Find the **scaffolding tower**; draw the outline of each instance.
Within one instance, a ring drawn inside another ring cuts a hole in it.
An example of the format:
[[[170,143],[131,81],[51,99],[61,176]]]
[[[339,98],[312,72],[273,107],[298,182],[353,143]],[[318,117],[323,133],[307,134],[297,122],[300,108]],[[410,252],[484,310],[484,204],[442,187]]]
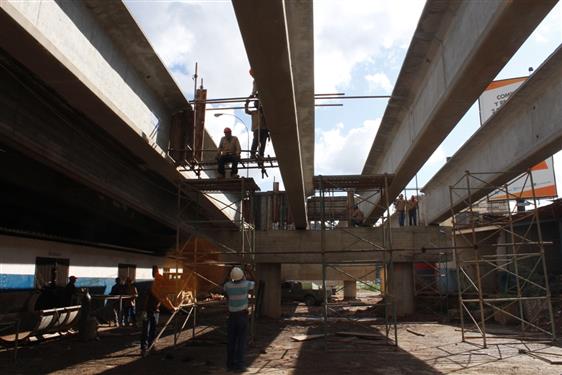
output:
[[[453,253],[457,269],[457,283],[462,337],[463,341],[474,339],[481,340],[484,348],[492,338],[488,333],[490,320],[506,323],[512,322],[519,325],[519,333],[499,333],[501,338],[509,337],[529,340],[552,341],[556,339],[555,328],[544,248],[552,247],[552,243],[543,240],[537,199],[532,175],[530,171],[519,177],[516,183],[494,185],[487,182],[490,173],[472,173],[467,171],[450,189],[451,212],[453,219]],[[477,211],[476,200],[486,195],[492,200],[504,200],[504,212],[486,213]],[[510,203],[514,201],[528,200],[530,210],[521,210],[521,205]],[[457,211],[458,206],[467,208]]]
[[[416,259],[416,254],[414,253],[413,281],[414,285],[414,294],[417,302],[417,306],[420,307],[432,315],[440,315],[448,313],[449,303],[449,273],[450,249],[440,249],[435,262],[430,262],[423,259]]]
[[[254,192],[260,190],[252,178],[230,178],[228,179],[183,179],[178,182],[177,191],[177,211],[176,248],[168,257],[174,260],[176,265],[175,272],[167,272],[167,278],[179,280],[179,289],[189,289],[193,297],[186,303],[181,303],[168,319],[157,336],[158,339],[166,330],[173,329],[174,344],[178,343],[179,337],[191,320],[192,339],[196,338],[197,316],[199,307],[208,305],[211,303],[197,300],[201,282],[217,287],[222,285],[205,276],[201,270],[208,272],[218,271],[222,280],[225,276],[225,268],[234,265],[248,266],[255,272],[255,231],[253,207]],[[215,237],[211,237],[210,233],[217,230],[239,232],[239,241],[226,243]],[[204,200],[211,204],[214,204],[225,217],[207,218],[206,212],[200,212]],[[251,338],[255,332],[255,317],[256,309],[254,305],[251,311]],[[221,253],[223,259],[218,258]]]
[[[388,194],[388,186],[391,182],[393,175],[368,175],[315,176],[313,180],[314,189],[320,204],[321,257],[322,263],[322,285],[324,292],[323,311],[322,309],[325,349],[328,350],[329,323],[330,315],[338,315],[337,305],[329,301],[327,284],[327,269],[332,269],[346,277],[366,285],[370,288],[374,287],[362,280],[372,273],[375,273],[375,280],[380,277],[380,283],[378,287],[383,297],[381,302],[374,304],[362,304],[369,308],[376,309],[383,308],[385,344],[398,345],[396,318],[396,306],[390,286],[394,266],[390,216],[390,204]],[[328,255],[332,252],[327,250],[326,237],[326,230],[335,230],[338,212],[327,213],[326,205],[327,201],[335,201],[334,196],[337,192],[352,194],[360,200],[354,204],[360,205],[365,204],[384,207],[385,213],[380,228],[382,228],[382,241],[375,242],[358,234],[352,229],[337,229],[345,232],[352,240],[351,244],[344,249],[340,249],[336,251],[344,251],[358,242],[366,246],[365,250],[382,254],[382,260],[369,259],[334,262],[329,260]],[[348,267],[370,266],[372,270],[368,274],[358,278],[341,268]],[[344,318],[361,327],[362,332],[372,329],[371,324],[344,315]],[[356,194],[357,191],[369,191],[368,195],[363,198]]]

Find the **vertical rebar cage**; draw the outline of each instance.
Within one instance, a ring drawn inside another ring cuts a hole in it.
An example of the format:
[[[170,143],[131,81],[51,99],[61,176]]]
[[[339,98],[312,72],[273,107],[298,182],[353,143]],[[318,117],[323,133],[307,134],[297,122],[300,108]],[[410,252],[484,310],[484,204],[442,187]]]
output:
[[[381,302],[374,304],[361,304],[369,309],[382,309],[382,324],[384,328],[385,344],[398,346],[396,315],[396,305],[390,286],[393,269],[391,221],[390,220],[390,203],[388,195],[388,187],[393,175],[384,175],[372,176],[356,175],[326,176],[314,176],[314,183],[315,193],[320,205],[319,216],[321,235],[322,285],[324,292],[324,298],[322,311],[325,349],[329,351],[329,321],[330,317],[345,319],[357,326],[364,332],[372,331],[374,326],[381,324],[341,315],[338,311],[337,303],[331,303],[328,297],[327,278],[329,268],[344,276],[369,287],[378,289],[384,298]],[[342,253],[360,244],[366,248],[358,251],[371,252],[373,259],[356,259],[343,262],[334,262],[328,258],[331,251],[327,252],[326,231],[336,229],[336,221],[341,219],[341,212],[332,212],[327,206],[326,202],[335,202],[335,193],[352,194],[355,204],[367,203],[375,207],[380,207],[385,211],[379,227],[383,234],[378,242],[371,238],[367,238],[354,230],[345,228],[337,228],[345,234],[347,243],[335,251]],[[353,274],[345,271],[343,267],[364,267],[371,266],[372,270],[367,274],[357,277]],[[363,280],[371,274],[375,274],[375,281],[380,276],[379,283],[373,285]],[[374,255],[382,253],[382,259],[376,260]],[[359,191],[368,193],[362,196],[355,193]]]
[[[552,341],[556,339],[555,328],[545,256],[545,251],[552,248],[553,243],[543,240],[539,215],[540,211],[530,171],[519,177],[517,187],[513,184],[493,185],[485,180],[491,173],[473,173],[466,171],[463,177],[450,187],[450,201],[453,229],[453,254],[457,270],[458,297],[463,341],[479,339],[486,348],[489,340],[508,337],[527,340]],[[496,212],[482,211],[478,202],[482,199],[502,203],[504,208]],[[501,330],[492,334],[490,328],[492,321],[505,326],[518,325],[518,330]],[[519,203],[523,200],[527,201],[528,209],[522,211]]]

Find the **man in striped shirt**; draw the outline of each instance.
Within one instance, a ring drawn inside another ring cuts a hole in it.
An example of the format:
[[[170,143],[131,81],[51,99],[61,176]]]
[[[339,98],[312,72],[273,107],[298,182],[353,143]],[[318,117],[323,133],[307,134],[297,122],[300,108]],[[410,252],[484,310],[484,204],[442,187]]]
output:
[[[248,330],[248,294],[250,290],[254,289],[255,281],[250,281],[245,279],[244,271],[238,267],[234,267],[230,273],[230,280],[224,284],[224,291],[228,299],[228,311],[229,313],[227,325],[227,370],[241,372],[245,371],[244,356],[247,342]]]

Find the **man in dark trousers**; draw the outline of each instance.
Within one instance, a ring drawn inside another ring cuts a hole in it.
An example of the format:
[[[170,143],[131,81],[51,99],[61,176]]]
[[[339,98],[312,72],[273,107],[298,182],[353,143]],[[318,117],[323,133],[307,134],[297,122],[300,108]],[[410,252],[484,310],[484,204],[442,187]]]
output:
[[[232,136],[232,132],[230,128],[226,127],[224,130],[224,137],[222,137],[219,143],[217,154],[216,158],[218,162],[218,168],[219,178],[225,178],[225,165],[230,162],[232,164],[231,173],[231,178],[237,178],[238,169],[237,166],[240,159],[241,149],[239,141],[236,136]]]
[[[161,303],[156,293],[154,286],[154,280],[147,291],[147,295],[144,301],[144,307],[142,317],[142,322],[141,351],[141,355],[144,356],[147,354],[147,350],[150,348],[156,337],[156,327],[158,323],[160,308]],[[159,273],[158,266],[152,266],[152,275],[154,279],[161,276]]]
[[[72,305],[74,301],[74,297],[78,291],[78,290],[75,285],[77,278],[76,276],[69,276],[69,281],[65,288],[64,295],[65,302],[64,305],[67,306],[72,306]]]
[[[400,194],[398,198],[394,201],[395,208],[399,216],[399,226],[404,227],[407,202],[404,198],[404,194]]]
[[[238,267],[234,267],[230,273],[230,280],[224,284],[224,291],[228,299],[228,310],[227,333],[228,338],[227,343],[227,371],[245,372],[246,368],[244,358],[248,337],[248,295],[250,290],[254,289],[255,283],[245,279],[244,271]]]
[[[412,226],[416,226],[417,224],[417,219],[418,201],[416,196],[412,195],[410,199],[407,204],[409,220],[409,225]]]
[[[123,309],[122,302],[119,298],[112,301],[113,310],[114,314],[115,324],[117,327],[123,324],[122,317],[123,319]],[[120,296],[125,294],[124,287],[123,283],[118,276],[115,280],[115,284],[113,285],[111,290],[110,295],[115,296]]]
[[[245,110],[246,114],[250,115],[252,120],[252,124],[251,126],[253,134],[253,139],[250,152],[251,159],[256,159],[256,150],[260,158],[264,158],[265,149],[268,137],[269,137],[269,129],[267,129],[262,107],[260,102],[256,95],[253,95],[248,97],[245,104]],[[254,98],[253,104],[254,108],[250,109],[250,101]],[[259,152],[258,149],[258,144],[259,146]]]

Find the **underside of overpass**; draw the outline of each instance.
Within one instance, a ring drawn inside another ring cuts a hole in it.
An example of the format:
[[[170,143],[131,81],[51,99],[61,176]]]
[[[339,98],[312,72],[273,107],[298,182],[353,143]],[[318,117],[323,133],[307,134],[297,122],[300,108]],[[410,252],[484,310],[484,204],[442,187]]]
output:
[[[216,145],[207,130],[201,130],[202,160],[176,161],[171,144],[181,134],[181,151],[193,151],[197,121],[196,106],[206,104],[188,100],[124,4],[119,1],[86,0],[79,2],[54,0],[34,3],[7,1],[0,3],[0,294],[0,329],[6,325],[9,334],[0,333],[0,344],[20,341],[13,332],[20,323],[30,325],[25,337],[61,331],[63,312],[35,309],[32,294],[47,290],[49,276],[54,287],[74,274],[83,288],[98,287],[101,306],[112,306],[107,280],[131,278],[145,286],[152,282],[151,265],[163,272],[161,290],[141,289],[141,297],[151,294],[163,302],[162,342],[175,348],[184,327],[192,327],[190,339],[198,337],[196,315],[226,304],[219,291],[233,266],[241,266],[258,282],[250,313],[276,319],[288,316],[322,324],[293,341],[324,339],[325,348],[367,338],[398,348],[398,332],[425,336],[400,324],[402,318],[418,318],[429,305],[431,319],[451,320],[452,305],[468,294],[467,312],[480,302],[481,325],[476,325],[487,347],[485,322],[515,316],[509,304],[500,306],[501,314],[494,314],[493,297],[517,291],[522,334],[543,333],[555,340],[547,267],[520,283],[518,238],[528,253],[539,257],[532,272],[557,256],[543,250],[559,241],[554,230],[543,241],[537,203],[526,217],[508,212],[486,227],[487,216],[472,213],[473,202],[491,192],[484,184],[499,186],[560,149],[562,53],[559,47],[495,115],[448,162],[423,189],[420,225],[395,226],[394,200],[554,5],[556,1],[427,1],[365,164],[360,175],[315,176],[314,2],[305,0],[232,0],[233,9],[249,63],[252,68],[285,191],[258,192],[257,182],[250,178],[219,179],[214,171],[196,172],[197,163],[213,165]],[[450,188],[466,172],[488,169],[502,170],[450,203]],[[478,262],[487,257],[515,254],[508,265],[483,273],[496,278],[481,285],[480,271],[464,271],[459,262]],[[320,289],[292,299],[308,304],[306,312],[287,311],[283,286],[306,290],[304,281],[319,284]],[[549,315],[552,328],[528,317],[532,309]],[[34,325],[20,317],[30,312],[53,322]],[[530,283],[547,294],[537,297],[521,291]],[[366,218],[353,222],[352,207],[357,204]],[[464,274],[476,290],[461,289]],[[336,326],[344,321],[354,321],[344,332]],[[32,373],[39,370],[30,362],[21,368]],[[453,215],[453,229],[442,222]],[[252,338],[265,345],[251,326]],[[535,305],[527,304],[526,299],[541,300]],[[406,341],[409,349],[421,344]],[[121,372],[133,363],[118,365]],[[205,331],[217,323],[205,322]],[[178,328],[171,339],[169,327]],[[542,251],[530,251],[539,243]],[[11,353],[2,349],[0,358]]]

